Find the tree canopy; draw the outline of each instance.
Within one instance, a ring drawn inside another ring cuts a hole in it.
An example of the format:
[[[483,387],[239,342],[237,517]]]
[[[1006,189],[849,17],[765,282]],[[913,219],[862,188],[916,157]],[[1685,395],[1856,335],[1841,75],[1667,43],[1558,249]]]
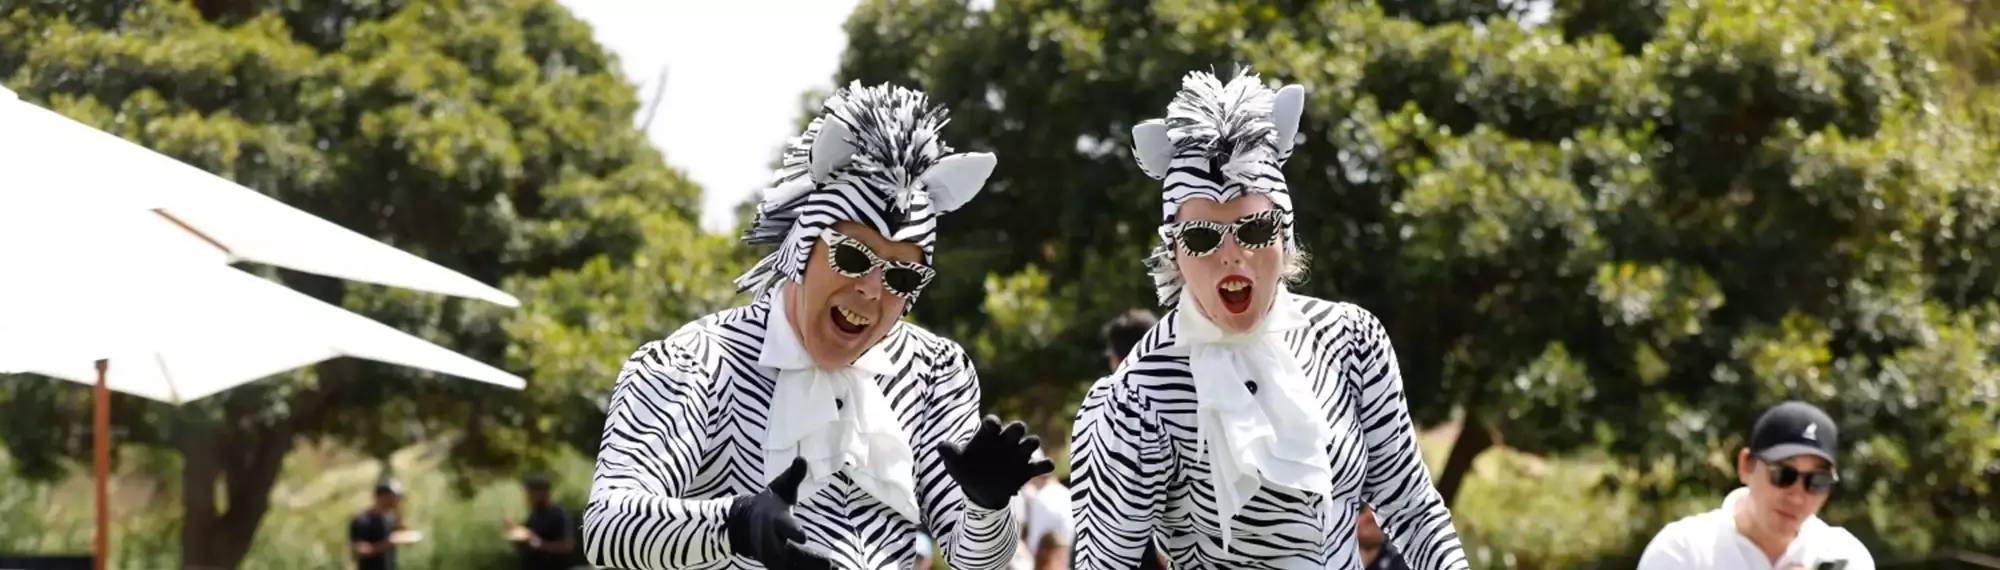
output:
[[[594,454],[606,395],[621,361],[643,339],[661,337],[686,320],[733,300],[714,286],[734,274],[728,241],[697,229],[699,190],[670,168],[633,124],[638,98],[589,29],[553,0],[348,0],[317,2],[100,0],[77,2],[0,1],[0,79],[27,99],[281,199],[305,210],[513,292],[524,301],[521,310],[288,272],[260,270],[294,288],[529,377],[529,389],[515,392],[363,361],[337,360],[224,393],[179,409],[121,397],[113,403],[119,443],[177,447],[182,455],[183,561],[198,567],[235,567],[249,546],[286,453],[299,440],[338,440],[381,455],[421,439],[453,438],[453,466],[470,475],[541,463],[570,446]],[[88,391],[63,383],[23,378],[0,382],[0,438],[23,471],[49,476],[90,446]]]
[[[1002,158],[986,194],[942,224],[939,291],[918,308],[917,319],[971,340],[990,397],[1026,409],[1051,405],[1036,386],[1055,382],[1072,394],[1104,371],[1096,326],[1122,310],[1154,305],[1140,262],[1157,221],[1158,187],[1131,163],[1129,127],[1163,112],[1185,71],[1250,69],[1309,91],[1300,146],[1286,169],[1314,270],[1302,293],[1356,302],[1383,317],[1397,346],[1414,410],[1426,424],[1458,417],[1467,423],[1440,484],[1449,490],[1491,440],[1535,452],[1601,451],[1631,468],[1607,480],[1661,495],[1708,492],[1734,484],[1734,454],[1760,410],[1789,397],[1819,402],[1839,419],[1851,452],[1842,467],[1850,494],[1831,515],[1877,544],[1914,551],[1995,544],[1993,498],[2000,495],[2000,374],[1990,367],[2000,270],[1991,260],[2000,195],[1991,109],[1965,104],[1936,58],[1938,41],[1891,6],[1863,1],[1556,2],[1547,22],[1525,25],[1513,2],[1132,0],[969,2],[865,1],[848,22],[849,42],[838,80],[894,81],[931,92],[954,111],[949,140]]]

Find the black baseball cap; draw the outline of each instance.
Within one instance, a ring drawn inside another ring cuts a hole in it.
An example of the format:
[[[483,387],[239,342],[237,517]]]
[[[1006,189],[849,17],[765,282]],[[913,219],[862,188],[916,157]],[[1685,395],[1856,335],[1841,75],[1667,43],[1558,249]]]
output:
[[[525,488],[531,491],[549,491],[552,486],[551,482],[546,476],[539,474],[532,474],[524,477],[523,482]]]
[[[378,484],[374,490],[375,495],[401,496],[403,492],[402,486],[397,481],[385,481]]]
[[[1818,457],[1832,464],[1836,463],[1838,440],[1837,426],[1823,410],[1806,402],[1788,401],[1772,407],[1757,420],[1750,435],[1749,448],[1752,454],[1763,461],[1776,462],[1806,455]]]

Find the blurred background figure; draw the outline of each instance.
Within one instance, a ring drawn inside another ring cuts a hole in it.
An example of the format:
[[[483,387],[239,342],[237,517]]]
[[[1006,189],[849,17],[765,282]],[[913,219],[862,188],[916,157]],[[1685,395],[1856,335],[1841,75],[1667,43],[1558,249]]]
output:
[[[1368,570],[1410,570],[1401,555],[1389,541],[1376,521],[1372,507],[1365,504],[1360,508],[1357,526],[1357,539],[1364,567]]]
[[[551,482],[543,475],[530,475],[523,480],[530,512],[524,522],[517,524],[510,522],[506,537],[517,545],[520,555],[522,570],[560,570],[569,567],[570,554],[574,548],[574,530],[576,526],[567,511],[551,499]]]
[[[1070,503],[1070,489],[1048,474],[1031,479],[1024,487],[1020,499],[1014,503],[1015,519],[1021,528],[1021,541],[1009,566],[1010,570],[1065,570],[1069,567],[1072,526]],[[1039,449],[1034,455],[1035,460],[1047,459]]]
[[[1136,308],[1128,311],[1113,319],[1104,326],[1103,335],[1105,339],[1110,368],[1115,370],[1132,348],[1157,322],[1157,318],[1148,310]]]
[[[374,490],[372,503],[369,507],[351,519],[349,527],[350,550],[357,570],[393,570],[395,566],[395,552],[398,541],[392,540],[398,532],[405,529],[401,514],[402,490],[400,485],[392,480],[377,485]]]
[[[934,543],[928,535],[920,530],[915,533],[915,550],[917,557],[913,569],[918,570],[925,570],[931,568],[933,564]]]
[[[1115,371],[1132,349],[1157,322],[1157,318],[1151,311],[1141,308],[1133,308],[1109,321],[1103,328],[1103,335],[1106,345],[1106,352],[1110,369]],[[1139,565],[1140,570],[1163,570],[1168,567],[1167,557],[1150,541]]]

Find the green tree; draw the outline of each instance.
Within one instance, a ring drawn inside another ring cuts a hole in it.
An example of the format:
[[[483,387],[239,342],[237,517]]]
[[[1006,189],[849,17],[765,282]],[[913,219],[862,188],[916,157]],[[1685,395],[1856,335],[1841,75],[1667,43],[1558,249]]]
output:
[[[1773,1],[1558,2],[1547,26],[1523,27],[1508,11],[1455,1],[1233,2],[1218,0],[1019,0],[977,10],[960,1],[866,1],[853,15],[839,80],[894,81],[927,90],[953,109],[952,141],[1002,157],[989,192],[943,226],[940,293],[917,308],[920,321],[976,335],[989,395],[1006,399],[1040,383],[1075,385],[1102,372],[1094,324],[1124,308],[1152,304],[1139,261],[1157,221],[1157,183],[1138,174],[1128,153],[1130,125],[1161,113],[1184,71],[1247,65],[1274,80],[1306,85],[1305,137],[1287,169],[1315,270],[1303,293],[1361,303],[1385,319],[1398,346],[1414,409],[1425,424],[1457,416],[1466,423],[1439,480],[1449,497],[1480,452],[1500,442],[1539,453],[1602,449],[1633,467],[1611,481],[1662,495],[1724,488],[1747,422],[1763,407],[1789,396],[1822,402],[1841,418],[1854,451],[1844,471],[1863,496],[1832,516],[1887,544],[1913,550],[1994,544],[1992,500],[2000,490],[2000,444],[1989,429],[2000,416],[2000,380],[1987,367],[1999,270],[1989,259],[2000,196],[1990,110],[1958,103],[1928,53],[1936,39],[1880,3],[1848,0],[1803,4]],[[989,299],[1005,290],[978,286],[988,273],[1026,275],[1062,309],[1024,329]]]
[[[1975,89],[2000,81],[2000,29],[2000,3],[1992,0],[1896,0],[1901,12],[1923,31],[1927,47],[1941,60],[1949,63],[1963,89]]]
[[[713,286],[733,274],[727,242],[696,229],[699,190],[669,168],[633,125],[637,97],[586,27],[553,0],[350,0],[301,3],[238,1],[104,0],[72,2],[0,1],[0,78],[25,98],[262,191],[308,211],[517,293],[526,306],[517,310],[288,272],[268,272],[287,285],[528,376],[530,389],[513,392],[363,361],[340,359],[227,392],[178,410],[123,397],[114,401],[115,435],[121,443],[178,448],[184,523],[180,554],[188,567],[235,567],[246,557],[285,455],[299,440],[338,441],[381,455],[415,441],[450,438],[454,468],[467,478],[522,466],[538,467],[568,446],[594,454],[604,399],[621,360],[643,339],[661,337],[682,321],[731,301]],[[0,435],[21,470],[49,477],[89,447],[87,391],[47,381],[0,381]]]

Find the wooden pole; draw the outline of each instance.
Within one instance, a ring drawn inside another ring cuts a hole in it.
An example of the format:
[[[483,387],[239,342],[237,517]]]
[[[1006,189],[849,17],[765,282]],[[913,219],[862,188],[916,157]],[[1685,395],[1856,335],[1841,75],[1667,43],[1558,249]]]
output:
[[[95,362],[97,376],[94,394],[95,410],[94,414],[95,480],[95,550],[93,569],[106,570],[108,566],[109,543],[108,485],[110,457],[110,421],[109,392],[107,382],[108,359],[100,359]]]

